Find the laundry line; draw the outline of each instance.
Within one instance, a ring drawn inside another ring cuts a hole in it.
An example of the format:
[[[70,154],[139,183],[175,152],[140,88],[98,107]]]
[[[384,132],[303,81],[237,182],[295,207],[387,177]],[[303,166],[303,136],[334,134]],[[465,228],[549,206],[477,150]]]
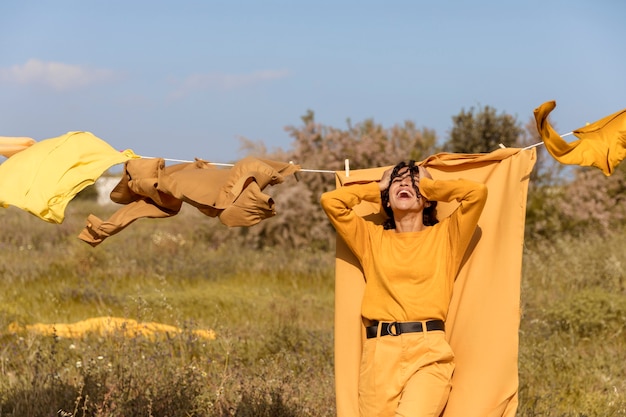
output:
[[[524,146],[523,150],[527,150],[532,148],[537,147],[544,144],[543,140],[539,142],[525,147]],[[562,139],[563,138],[567,136],[573,135],[573,132],[568,132],[568,133],[560,135]]]
[[[334,174],[338,171],[336,170],[314,169],[302,168],[301,167],[300,172],[317,173],[325,173]],[[350,163],[349,159],[344,159],[344,166],[345,176],[349,178],[350,170]],[[171,162],[187,163],[191,163],[195,161],[176,159],[166,158],[162,158],[163,160]],[[208,162],[216,166],[232,167],[236,164],[230,163]],[[522,148],[522,150],[528,150],[539,146],[545,143],[541,141],[534,144]],[[155,159],[158,157],[144,156],[137,155],[141,158],[150,159]],[[573,134],[573,132],[568,132],[568,133],[560,135],[561,137],[565,137]],[[499,144],[500,148],[505,148],[504,144]],[[293,160],[288,163],[294,164]]]
[[[338,171],[334,170],[312,169],[301,168],[299,172],[322,173],[329,173],[334,174]],[[195,161],[166,158],[160,158],[169,162],[192,163]],[[222,163],[206,161],[212,165],[228,167],[232,167],[236,164],[230,163]],[[349,176],[350,167],[349,166],[349,159],[345,159],[344,164],[344,169],[346,173],[346,176]],[[157,157],[145,156],[138,155],[139,158],[150,159],[157,159]],[[293,160],[288,162],[291,164],[294,164]]]

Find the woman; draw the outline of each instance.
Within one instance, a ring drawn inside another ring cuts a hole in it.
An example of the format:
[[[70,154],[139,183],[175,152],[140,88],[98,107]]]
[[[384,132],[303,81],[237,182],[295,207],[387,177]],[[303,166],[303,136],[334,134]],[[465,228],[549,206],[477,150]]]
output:
[[[451,378],[454,367],[454,356],[445,338],[445,321],[452,293],[453,284],[487,198],[486,185],[466,180],[433,180],[426,169],[410,161],[400,163],[384,173],[379,182],[345,186],[322,195],[321,204],[338,233],[342,237],[361,263],[366,281],[361,312],[367,335],[363,348],[359,384],[359,405],[361,417],[380,416],[439,416],[445,406],[451,387]],[[383,226],[364,220],[352,210],[362,201],[380,203],[389,217]],[[437,201],[451,202],[456,199],[460,204],[452,214],[439,222],[435,214]]]

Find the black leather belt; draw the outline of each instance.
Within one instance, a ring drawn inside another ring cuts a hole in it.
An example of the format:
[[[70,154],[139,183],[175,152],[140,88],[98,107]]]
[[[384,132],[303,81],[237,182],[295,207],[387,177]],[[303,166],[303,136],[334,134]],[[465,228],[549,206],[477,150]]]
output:
[[[393,336],[397,336],[403,333],[422,332],[424,331],[423,322],[374,322],[373,325],[366,327],[366,336],[368,339],[377,337],[378,332],[378,328],[380,325],[380,336],[385,336],[389,335]],[[429,331],[437,331],[435,330],[445,331],[445,323],[441,320],[431,320],[426,322],[426,330]]]

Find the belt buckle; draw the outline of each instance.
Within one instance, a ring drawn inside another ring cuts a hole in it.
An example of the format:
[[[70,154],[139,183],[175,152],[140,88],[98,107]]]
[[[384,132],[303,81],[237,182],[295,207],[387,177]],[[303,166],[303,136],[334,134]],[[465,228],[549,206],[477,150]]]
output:
[[[400,323],[393,321],[395,322],[386,323],[386,331],[388,335],[394,336],[398,336],[402,333],[400,328],[398,324]],[[395,332],[392,332],[392,326]]]

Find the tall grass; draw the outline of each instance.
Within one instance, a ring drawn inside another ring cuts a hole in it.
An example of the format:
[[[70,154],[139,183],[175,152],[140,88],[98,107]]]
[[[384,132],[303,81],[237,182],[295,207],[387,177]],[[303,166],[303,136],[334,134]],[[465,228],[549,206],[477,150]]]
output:
[[[0,211],[0,416],[334,416],[333,345],[333,305],[334,253],[278,247],[256,250],[248,248],[242,234],[190,209],[170,219],[140,220],[94,249],[76,238],[89,212],[105,218],[114,210],[79,200],[71,204],[64,224],[53,226],[12,207]],[[625,299],[626,229],[609,236],[592,236],[576,240],[564,237],[548,241],[526,242],[522,294],[523,314],[520,335],[520,416],[626,416],[626,303]],[[77,339],[9,331],[12,322],[22,326],[35,323],[70,323],[96,316],[116,316],[179,326],[184,333],[153,338],[93,334]],[[194,329],[215,329],[216,340],[204,340],[193,334]]]
[[[519,416],[626,416],[626,228],[607,236],[589,234],[583,239],[564,236],[551,241],[529,242],[524,255],[522,298],[523,312],[520,333],[520,401]]]
[[[0,416],[118,416],[141,415],[164,416],[322,416],[334,414],[332,331],[333,321],[333,254],[297,251],[281,248],[258,251],[247,249],[237,232],[220,225],[218,221],[189,211],[170,219],[140,220],[94,249],[76,238],[88,213],[93,212],[105,218],[111,213],[85,202],[74,204],[63,225],[51,225],[13,208],[0,211],[0,274]],[[80,339],[8,332],[10,324],[70,323],[96,316],[114,316],[165,323],[187,330],[182,335],[152,339],[93,334]],[[209,342],[192,334],[193,329],[214,329],[217,339]]]

